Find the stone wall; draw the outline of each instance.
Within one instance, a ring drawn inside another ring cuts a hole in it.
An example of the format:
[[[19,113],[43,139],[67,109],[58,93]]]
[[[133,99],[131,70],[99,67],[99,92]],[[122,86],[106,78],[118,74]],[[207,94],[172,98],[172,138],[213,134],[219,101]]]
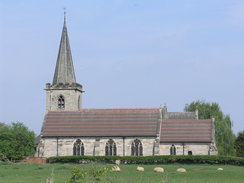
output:
[[[164,119],[197,119],[197,116],[195,112],[166,112],[164,115]]]
[[[105,150],[106,142],[111,138],[107,137],[96,137],[98,138],[83,137],[77,138],[61,137],[55,138],[57,137],[49,138],[42,138],[38,146],[38,150],[36,156],[40,157],[63,156],[68,156],[73,155],[73,145],[77,139],[81,139],[84,145],[84,155],[95,156],[105,156]],[[160,155],[170,155],[170,148],[172,145],[172,143],[160,143],[159,148],[159,154],[154,154],[155,148],[155,137],[113,137],[112,140],[116,143],[117,155],[120,156],[131,156],[131,144],[136,138],[140,140],[142,144],[143,148],[143,156]],[[213,150],[210,143],[173,143],[176,148],[176,155],[188,155],[188,152],[191,151],[193,155],[217,155],[217,150]]]
[[[60,90],[47,90],[46,93],[46,112],[50,110],[50,111],[61,110],[59,109],[58,108],[58,99],[60,95],[63,95],[65,99],[65,109],[63,110],[70,111],[76,111],[80,109],[81,107],[81,93],[79,90],[75,90],[71,89],[72,90],[66,89],[68,90],[62,89],[58,89]]]
[[[84,155],[94,156],[101,156],[105,155],[105,150],[106,142],[111,138],[107,137],[90,138],[88,137],[73,138],[63,137],[53,138],[49,137],[51,138],[42,138],[40,141],[38,148],[38,152],[36,156],[42,157],[61,156],[66,156],[73,155],[73,145],[77,139],[81,139],[84,145]],[[143,156],[148,156],[153,155],[154,149],[155,138],[151,137],[142,137],[144,138],[136,137],[113,137],[112,140],[116,143],[117,153],[118,156],[130,156],[131,154],[131,145],[132,143],[136,138],[140,140],[142,144],[143,148]]]
[[[173,143],[176,148],[176,155],[188,155],[188,152],[191,151],[192,153],[192,155],[209,155],[210,143]],[[161,155],[170,155],[170,148],[172,145],[172,143],[161,143],[159,148],[160,154]]]

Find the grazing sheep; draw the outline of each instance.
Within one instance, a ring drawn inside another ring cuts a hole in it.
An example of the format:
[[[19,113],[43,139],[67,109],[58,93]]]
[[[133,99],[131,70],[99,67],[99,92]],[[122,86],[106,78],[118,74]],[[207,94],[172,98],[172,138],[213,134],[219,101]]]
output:
[[[138,165],[137,170],[138,171],[144,171],[144,167],[139,167]]]
[[[112,166],[112,171],[119,172],[121,171],[120,167],[116,166],[114,166],[113,168]]]
[[[156,167],[155,169],[154,167],[154,172],[156,172],[163,173],[164,171],[164,169],[160,167]]]
[[[178,172],[186,172],[186,169],[182,168],[178,168],[177,171]]]
[[[219,168],[216,170],[223,170],[223,168]]]

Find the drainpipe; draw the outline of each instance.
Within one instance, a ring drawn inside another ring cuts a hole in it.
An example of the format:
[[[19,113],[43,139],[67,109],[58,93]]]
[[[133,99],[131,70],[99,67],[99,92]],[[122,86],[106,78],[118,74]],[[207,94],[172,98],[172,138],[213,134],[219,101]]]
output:
[[[125,156],[125,137],[123,137],[123,156]]]
[[[185,143],[181,144],[183,145],[183,155],[185,155],[184,150],[185,152]]]
[[[58,136],[57,139],[57,156],[59,156],[58,147]]]

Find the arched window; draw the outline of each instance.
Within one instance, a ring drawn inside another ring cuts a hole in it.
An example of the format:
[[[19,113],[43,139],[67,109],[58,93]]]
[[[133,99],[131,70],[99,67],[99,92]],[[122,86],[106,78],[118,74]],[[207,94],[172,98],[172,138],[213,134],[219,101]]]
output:
[[[64,109],[65,107],[65,100],[63,95],[60,95],[58,99],[58,108],[60,109]]]
[[[176,155],[176,149],[173,143],[172,146],[170,148],[170,155]]]
[[[143,149],[141,141],[137,139],[136,139],[132,142],[131,149],[131,155],[134,156],[143,156]]]
[[[83,156],[84,154],[84,145],[79,138],[78,141],[77,139],[73,146],[73,155],[79,155]]]
[[[188,151],[188,155],[192,155],[192,151]]]
[[[110,138],[106,144],[105,149],[105,155],[108,156],[116,156],[116,143],[111,139]]]

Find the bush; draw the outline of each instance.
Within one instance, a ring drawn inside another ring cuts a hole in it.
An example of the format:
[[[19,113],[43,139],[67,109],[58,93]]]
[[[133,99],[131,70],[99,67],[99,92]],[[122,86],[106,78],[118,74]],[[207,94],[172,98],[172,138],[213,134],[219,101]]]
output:
[[[213,156],[146,156],[140,157],[122,156],[124,157],[118,156],[63,156],[61,157],[51,157],[47,159],[48,164],[49,163],[81,163],[98,162],[111,163],[115,163],[115,160],[120,160],[122,164],[168,164],[173,163],[192,164],[218,164],[239,165],[244,165],[244,158],[239,157],[235,157]]]
[[[72,171],[72,175],[69,181],[66,182],[69,183],[82,183],[86,182],[85,178],[87,177],[93,182],[99,182],[101,180],[100,177],[106,174],[112,170],[112,167],[100,167],[94,166],[92,163],[92,165],[89,169],[77,168],[73,169]]]
[[[244,157],[244,131],[240,132],[239,132],[235,142],[236,155],[239,157]]]
[[[0,122],[0,160],[18,160],[23,158],[29,156],[33,155],[35,152],[35,145],[34,140],[35,142],[35,136],[34,132],[29,130],[23,123],[17,122],[18,123],[13,123],[9,125],[4,124]]]

